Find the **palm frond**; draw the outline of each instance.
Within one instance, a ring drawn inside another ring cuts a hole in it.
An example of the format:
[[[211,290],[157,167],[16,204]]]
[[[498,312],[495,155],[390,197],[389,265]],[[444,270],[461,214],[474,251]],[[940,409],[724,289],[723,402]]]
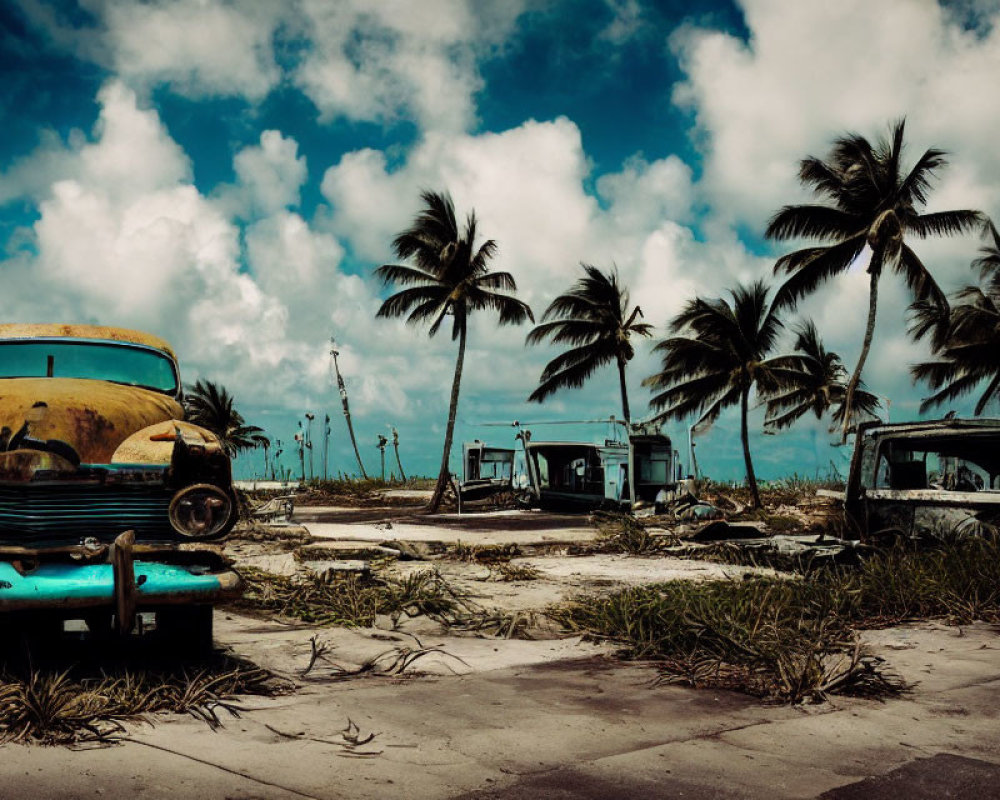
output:
[[[375,274],[385,286],[396,284],[404,286],[412,285],[435,284],[439,282],[437,276],[430,272],[406,265],[385,264],[375,269]]]
[[[376,313],[376,318],[399,318],[414,309],[420,309],[427,303],[438,305],[445,301],[448,296],[447,287],[437,284],[415,287],[400,291],[392,295],[384,301]],[[416,322],[426,318],[424,312],[420,311],[408,321]]]
[[[842,239],[857,235],[865,227],[862,220],[839,209],[821,205],[783,206],[771,219],[765,231],[765,238],[780,240],[795,238]]]
[[[773,300],[774,307],[779,310],[788,307],[794,307],[800,299],[811,293],[823,283],[839,273],[846,271],[859,256],[865,245],[865,237],[860,235],[831,246],[810,248],[791,253],[778,259],[774,268],[775,272],[783,271],[792,273],[776,293]]]
[[[895,270],[902,273],[909,288],[918,302],[928,302],[941,308],[943,313],[947,313],[948,307],[947,298],[925,266],[911,248],[904,244],[900,248],[900,256]]]
[[[951,236],[971,233],[981,228],[984,223],[985,219],[981,212],[973,210],[954,210],[916,215],[907,220],[906,229],[922,239],[931,236]]]

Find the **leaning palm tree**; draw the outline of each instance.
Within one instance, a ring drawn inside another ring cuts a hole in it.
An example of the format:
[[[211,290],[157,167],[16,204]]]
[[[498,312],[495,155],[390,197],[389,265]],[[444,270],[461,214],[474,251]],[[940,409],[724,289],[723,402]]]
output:
[[[759,508],[761,503],[749,447],[747,416],[751,391],[755,385],[764,394],[775,393],[783,384],[774,359],[767,359],[783,327],[773,308],[768,307],[768,288],[762,280],[746,286],[740,284],[730,292],[732,302],[722,299],[708,300],[697,298],[689,302],[670,324],[671,337],[657,344],[655,350],[663,353],[662,370],[642,382],[654,390],[663,390],[651,399],[651,407],[659,410],[658,419],[680,419],[698,414],[696,425],[708,425],[715,421],[725,408],[740,404],[741,438],[747,479],[755,507]]]
[[[210,381],[198,381],[192,386],[188,386],[184,401],[185,417],[188,421],[206,428],[218,436],[224,449],[231,458],[241,451],[269,445],[271,441],[264,435],[262,427],[247,425],[242,415],[236,410],[234,398],[225,388]]]
[[[867,266],[870,288],[868,318],[861,352],[846,389],[845,402],[850,408],[870,349],[876,321],[878,282],[886,267],[902,275],[917,301],[947,309],[947,300],[925,265],[903,239],[907,234],[920,238],[955,235],[971,231],[983,223],[983,215],[978,211],[964,210],[918,213],[918,208],[925,206],[933,175],[947,163],[944,151],[927,149],[907,173],[901,167],[905,121],[901,120],[892,126],[890,140],[880,140],[874,145],[858,134],[849,134],[836,139],[826,162],[811,156],[800,162],[799,179],[828,203],[785,206],[771,218],[765,236],[779,240],[806,237],[825,243],[797,250],[778,259],[774,271],[790,275],[773,299],[777,308],[794,307],[798,301],[832,277],[846,271],[868,251]],[[843,439],[847,436],[849,416],[843,419]]]
[[[506,293],[516,291],[515,279],[507,272],[489,272],[488,264],[498,248],[492,239],[476,247],[477,223],[474,211],[468,215],[463,230],[459,227],[451,197],[446,193],[425,191],[420,195],[425,206],[410,226],[394,239],[393,248],[399,260],[412,260],[413,265],[382,265],[375,272],[385,286],[394,285],[406,287],[386,299],[377,313],[377,317],[394,318],[406,316],[408,324],[429,323],[428,335],[434,337],[447,316],[451,315],[452,340],[458,340],[458,352],[452,387],[442,460],[436,486],[427,510],[433,512],[438,509],[450,479],[449,463],[466,347],[468,318],[471,313],[483,310],[497,311],[500,325],[517,324],[534,319],[528,305]]]
[[[538,386],[529,397],[529,401],[541,402],[561,388],[580,388],[597,369],[614,361],[618,369],[623,415],[627,424],[631,420],[625,376],[626,363],[634,357],[634,349],[630,341],[632,334],[647,337],[652,336],[653,326],[636,320],[643,316],[639,305],[630,310],[628,290],[620,284],[616,268],[607,273],[587,264],[580,264],[585,274],[569,291],[553,300],[542,316],[542,322],[529,333],[526,343],[532,346],[550,338],[553,343],[569,345],[569,349],[549,362],[543,370]]]
[[[765,427],[774,430],[786,429],[811,411],[819,421],[832,408],[834,422],[843,422],[848,373],[837,353],[826,349],[813,322],[807,321],[796,325],[795,353],[773,359],[773,368],[780,378],[781,388],[765,398],[767,406]],[[861,384],[853,395],[849,423],[854,424],[863,419],[874,419],[880,402],[877,396],[863,389]]]

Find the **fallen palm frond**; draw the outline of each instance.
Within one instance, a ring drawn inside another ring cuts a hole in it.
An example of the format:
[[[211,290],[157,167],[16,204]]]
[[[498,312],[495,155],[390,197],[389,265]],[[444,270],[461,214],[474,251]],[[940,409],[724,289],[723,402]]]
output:
[[[148,715],[163,712],[190,714],[216,728],[222,723],[216,711],[221,709],[238,716],[241,709],[239,695],[271,695],[287,689],[287,685],[279,685],[271,673],[223,658],[219,664],[204,666],[192,674],[182,671],[167,673],[124,671],[118,674],[74,677],[70,670],[59,671],[34,669],[22,676],[0,675],[0,742],[31,742],[47,744],[64,744],[82,741],[111,741],[124,732],[123,722],[148,721]]]
[[[752,577],[743,580],[696,583],[678,582],[630,588],[605,596],[588,596],[547,612],[568,629],[586,632],[623,643],[632,657],[660,660],[666,680],[739,689],[752,694],[795,702],[836,693],[883,695],[900,691],[904,684],[859,644],[857,630],[895,624],[905,620],[939,618],[962,625],[977,619],[1000,623],[1000,543],[971,538],[923,551],[901,545],[871,556],[854,568],[834,566],[812,573],[808,579]]]

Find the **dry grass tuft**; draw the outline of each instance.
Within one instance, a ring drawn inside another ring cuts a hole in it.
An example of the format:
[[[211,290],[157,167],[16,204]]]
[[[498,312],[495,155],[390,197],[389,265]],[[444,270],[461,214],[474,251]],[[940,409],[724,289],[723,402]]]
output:
[[[903,683],[858,644],[858,629],[886,626],[913,619],[939,618],[962,625],[975,620],[1000,622],[1000,545],[984,539],[968,539],[926,550],[898,546],[869,558],[856,567],[831,566],[800,579],[753,578],[697,584],[679,582],[631,588],[606,596],[588,596],[549,612],[570,630],[587,632],[624,643],[632,657],[660,660],[666,680],[737,689],[760,696],[794,702],[823,699],[828,693],[884,695],[901,692]]]
[[[126,732],[125,722],[149,722],[149,715],[163,712],[189,714],[203,720],[213,728],[221,726],[220,710],[238,717],[242,709],[239,698],[243,695],[272,695],[290,689],[265,670],[228,658],[219,658],[190,671],[185,668],[163,672],[149,670],[120,668],[115,672],[77,675],[78,669],[31,668],[21,675],[9,673],[0,675],[0,741],[45,744],[69,744],[86,741],[111,742]]]
[[[243,598],[235,603],[239,608],[270,612],[316,624],[355,627],[371,627],[380,615],[388,616],[395,626],[404,617],[426,616],[445,625],[449,624],[460,614],[476,611],[478,607],[450,586],[436,570],[415,571],[402,578],[335,572],[291,578],[245,568],[241,571],[247,586]]]

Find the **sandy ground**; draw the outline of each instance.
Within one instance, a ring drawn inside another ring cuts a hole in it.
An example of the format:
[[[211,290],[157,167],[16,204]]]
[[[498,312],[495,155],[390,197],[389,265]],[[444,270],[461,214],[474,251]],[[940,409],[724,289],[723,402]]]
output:
[[[1000,737],[995,700],[1000,681],[996,631],[980,625],[961,630],[924,624],[877,633],[879,648],[916,687],[908,697],[884,703],[840,698],[812,707],[769,706],[737,694],[652,685],[654,669],[575,650],[577,643],[567,640],[557,660],[505,665],[490,663],[485,639],[443,643],[472,666],[465,674],[332,682],[319,670],[292,695],[268,700],[251,697],[241,718],[225,718],[225,728],[213,732],[195,719],[169,716],[152,727],[136,726],[122,746],[95,750],[9,746],[3,748],[2,798],[150,798],[197,797],[201,800],[317,798],[718,798],[997,797],[1000,774]],[[269,648],[302,665],[306,632],[232,616],[220,621],[219,641],[265,660]],[[345,632],[331,632],[336,656],[361,657]],[[350,719],[371,742],[352,749],[342,735]]]
[[[996,700],[1000,682],[1000,638],[991,626],[953,627],[924,623],[864,634],[873,647],[914,689],[905,697],[884,702],[844,698],[804,707],[772,706],[739,694],[657,685],[653,666],[618,661],[609,646],[549,635],[533,641],[446,634],[425,618],[364,630],[324,629],[216,610],[216,643],[295,681],[298,690],[284,697],[246,699],[245,711],[214,732],[196,718],[160,717],[153,726],[135,725],[119,747],[82,750],[7,745],[2,752],[0,798],[198,798],[202,800],[377,798],[779,798],[1000,797],[1000,730]],[[668,558],[564,555],[559,547],[594,537],[579,517],[562,523],[552,515],[505,516],[511,531],[504,535],[499,514],[477,520],[398,520],[386,531],[364,511],[355,522],[328,519],[341,510],[316,512],[306,524],[353,545],[396,540],[421,532],[420,542],[535,541],[558,546],[514,562],[533,565],[543,574],[539,580],[507,583],[488,581],[486,566],[452,561],[403,561],[394,570],[435,569],[481,605],[526,613],[577,592],[652,581],[722,577],[747,570]],[[351,668],[379,655],[410,652],[419,647],[437,650],[414,663],[414,674],[335,681],[336,667]],[[234,546],[239,561],[304,569],[291,555],[245,541]],[[356,747],[344,736],[350,720],[370,742]],[[314,644],[324,654],[305,675]]]

